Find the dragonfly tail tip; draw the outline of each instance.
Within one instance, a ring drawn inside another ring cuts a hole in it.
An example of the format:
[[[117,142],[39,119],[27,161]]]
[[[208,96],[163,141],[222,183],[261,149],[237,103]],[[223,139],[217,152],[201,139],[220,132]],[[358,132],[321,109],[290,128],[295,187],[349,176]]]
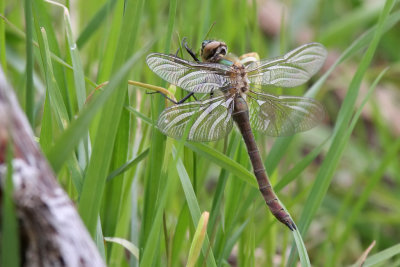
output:
[[[291,231],[295,231],[297,229],[295,224],[290,218],[289,220],[285,222],[285,224]]]

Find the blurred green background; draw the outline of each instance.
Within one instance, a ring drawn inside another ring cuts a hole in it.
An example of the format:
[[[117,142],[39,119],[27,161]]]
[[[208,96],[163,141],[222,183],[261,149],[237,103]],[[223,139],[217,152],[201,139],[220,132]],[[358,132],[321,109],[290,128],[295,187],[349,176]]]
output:
[[[147,94],[148,90],[127,84],[128,79],[168,88],[145,64],[145,55],[151,52],[175,53],[183,36],[197,53],[204,38],[222,40],[228,45],[229,51],[238,55],[255,51],[263,58],[277,56],[305,43],[317,41],[326,46],[329,55],[321,71],[306,86],[290,89],[275,89],[275,94],[304,95],[314,97],[326,106],[327,116],[323,124],[308,132],[285,138],[271,138],[256,134],[257,142],[276,192],[298,226],[312,266],[339,266],[350,265],[366,258],[365,266],[400,266],[400,163],[400,11],[398,1],[318,1],[314,0],[262,1],[241,0],[231,1],[161,1],[155,0],[143,1],[91,0],[54,2],[39,0],[2,0],[0,6],[0,63],[30,121],[40,145],[66,191],[76,203],[83,220],[109,266],[182,266],[193,260],[196,266],[285,266],[299,263],[291,232],[272,217],[255,185],[244,145],[236,128],[225,140],[204,144],[185,143],[164,137],[154,126],[159,114],[165,107],[165,99],[159,94]],[[210,212],[206,239],[194,237],[200,215],[204,211]],[[134,244],[133,255],[117,243],[103,243],[103,237],[122,237]],[[187,93],[177,87],[175,96],[179,99]],[[111,83],[94,92],[96,86],[107,81]],[[204,245],[198,259],[194,250]],[[362,257],[374,240],[376,244]]]

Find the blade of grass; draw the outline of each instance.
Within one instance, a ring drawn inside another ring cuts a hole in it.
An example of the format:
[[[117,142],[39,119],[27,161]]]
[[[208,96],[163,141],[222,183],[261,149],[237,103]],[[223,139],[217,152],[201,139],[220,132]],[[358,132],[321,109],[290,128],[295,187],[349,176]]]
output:
[[[198,223],[190,248],[188,257],[188,261],[186,266],[191,267],[195,266],[196,263],[198,258],[205,238],[207,232],[207,228],[209,216],[209,212],[203,212]]]
[[[383,263],[387,260],[396,255],[400,254],[400,243],[389,248],[379,252],[371,256],[366,259],[363,265],[363,267],[366,267],[375,266],[381,263]]]
[[[153,256],[157,247],[156,245],[159,238],[156,234],[161,226],[161,214],[165,207],[165,203],[168,202],[168,197],[170,193],[176,186],[176,182],[174,178],[178,175],[176,171],[180,172],[179,171],[176,166],[179,164],[180,156],[183,154],[185,141],[189,133],[190,126],[194,121],[194,116],[186,127],[182,137],[178,142],[177,150],[175,151],[172,144],[173,140],[170,139],[167,144],[169,149],[166,150],[167,155],[172,152],[173,156],[172,160],[169,160],[168,164],[168,168],[166,180],[165,185],[160,183],[159,187],[162,192],[161,194],[162,198],[158,203],[155,212],[155,219],[152,224],[150,230],[149,237],[145,245],[141,265],[145,265],[146,266],[153,261]],[[212,252],[209,258],[208,256],[209,254],[207,249],[210,248],[208,238],[207,236],[203,248],[203,253],[207,259],[208,265],[215,266],[215,261]],[[200,211],[198,207],[198,214],[194,223],[196,226],[200,217]],[[192,206],[190,205],[191,201],[188,200],[189,209],[192,213]],[[154,187],[154,182],[147,184]],[[188,176],[186,169],[183,168],[185,172],[183,173]],[[193,192],[194,199],[196,199],[195,193]],[[190,182],[190,189],[193,190],[193,189]],[[165,231],[164,235],[168,234]],[[197,202],[194,203],[199,207],[198,206]],[[195,214],[197,210],[194,210]],[[168,250],[167,253],[168,256]]]
[[[214,194],[212,206],[211,210],[211,214],[209,222],[209,234],[212,236],[216,229],[216,224],[218,216],[220,216],[220,211],[223,197],[226,186],[226,182],[230,173],[226,170],[222,168],[220,174],[218,178],[218,183]],[[234,155],[234,151],[236,151],[239,143],[240,139],[235,136],[231,136],[229,144],[226,153],[229,157],[233,157]]]
[[[96,230],[96,221],[99,213],[100,205],[108,171],[111,162],[111,158],[118,127],[122,113],[123,105],[125,101],[127,85],[125,81],[127,80],[127,71],[124,71],[121,78],[121,73],[116,72],[123,63],[128,55],[129,51],[135,42],[136,38],[139,18],[138,17],[136,23],[132,23],[131,17],[135,17],[138,6],[131,2],[127,2],[121,30],[120,38],[118,42],[118,47],[113,66],[115,76],[120,76],[121,80],[117,85],[115,91],[106,102],[100,120],[94,142],[92,156],[89,162],[82,190],[79,206],[79,211],[83,220],[93,237]]]
[[[187,204],[188,203],[185,203],[179,215],[175,229],[172,242],[172,249],[171,254],[169,257],[170,261],[169,261],[167,266],[170,267],[174,266],[178,266],[178,261],[180,260],[180,256],[182,252],[187,251],[186,247],[182,247],[186,238],[186,234],[187,234],[186,230],[188,229],[190,222],[190,217],[189,210]]]
[[[322,87],[323,84],[330,75],[336,68],[340,64],[346,60],[353,56],[359,51],[369,44],[376,30],[376,26],[374,26],[369,30],[367,31],[361,36],[352,43],[341,55],[335,62],[314,84],[307,92],[304,96],[308,97],[312,97],[316,95]],[[293,139],[293,137],[281,137],[277,138],[273,146],[267,156],[265,161],[265,165],[268,173],[273,173],[274,169],[275,170]],[[396,11],[389,16],[384,22],[383,28],[385,33],[400,21],[400,11]]]
[[[152,126],[154,125],[153,121],[145,115],[142,113],[131,107],[127,106],[125,108],[133,114],[135,115],[146,123]]]
[[[369,195],[370,195],[378,182],[382,177],[388,165],[394,157],[400,148],[400,138],[395,144],[391,144],[387,152],[381,162],[377,170],[368,181],[366,187],[363,191],[361,195],[357,199],[356,204],[352,203],[351,212],[350,216],[346,219],[346,223],[345,228],[341,235],[337,244],[336,245],[337,249],[335,250],[333,255],[332,264],[338,261],[339,257],[342,253],[344,244],[349,235],[349,232],[355,221],[358,217],[360,213],[362,208],[365,204]],[[350,126],[347,131],[345,135],[346,138],[350,138],[351,133],[354,128],[357,121],[360,116],[364,106],[369,100],[376,86],[387,71],[387,68],[382,71],[374,81],[370,87],[360,106],[357,111],[352,120]]]
[[[255,243],[255,235],[260,233],[256,230],[255,219],[256,212],[254,203],[249,206],[248,212],[248,223],[240,237],[239,249],[238,250],[240,254],[238,256],[238,266],[256,266],[255,263],[256,262],[255,257],[256,244]]]
[[[41,38],[39,38],[39,42],[41,49],[41,54],[45,71],[47,90],[49,94],[50,103],[51,107],[55,114],[56,121],[58,125],[59,129],[65,129],[69,123],[69,119],[66,107],[65,105],[54,75],[52,62],[51,61],[50,51],[47,37],[47,33],[45,29],[40,28]]]
[[[121,15],[124,11],[126,1],[117,1],[116,6],[110,16],[105,18],[106,24],[104,25],[105,29],[105,35],[103,39],[101,44],[100,49],[101,56],[99,66],[99,70],[97,74],[97,82],[101,83],[108,80],[112,73],[114,58],[115,60],[115,53],[117,50],[118,41],[123,21],[124,16]]]
[[[138,221],[136,208],[137,204],[137,187],[137,178],[136,173],[141,170],[138,169],[138,165],[134,165],[129,171],[124,174],[121,194],[122,196],[120,202],[118,203],[119,207],[118,212],[116,216],[115,221],[117,221],[114,232],[114,236],[129,236],[130,229],[131,227],[131,232],[130,241],[135,244],[138,244],[139,240],[137,231],[138,231]],[[124,255],[124,251],[121,247],[119,250],[117,246],[112,246],[109,261],[109,266],[119,266],[125,262]],[[142,150],[144,145],[143,141],[139,146],[139,150]],[[135,258],[136,259],[131,259],[131,262],[139,262],[139,260]],[[115,208],[115,206],[109,206],[105,205],[106,208]],[[105,201],[108,199],[104,199]]]
[[[169,168],[165,183],[161,178],[161,170],[164,162],[165,142],[165,137],[161,132],[157,130],[154,121],[151,130],[151,138],[149,159],[149,163],[147,167],[146,174],[143,213],[142,226],[140,238],[140,246],[144,247],[143,256],[140,265],[147,266],[152,262],[155,251],[159,246],[158,240],[160,231],[162,224],[162,213],[165,206],[164,202],[157,202],[161,196],[166,199],[174,186],[172,182],[174,176],[170,176],[171,172],[175,168]],[[172,35],[175,21],[177,5],[177,0],[173,0],[169,2],[168,21],[168,25],[165,37],[164,52],[168,54],[170,50]],[[151,104],[152,121],[156,120],[164,107],[164,99],[159,96]],[[166,87],[166,82],[162,81],[162,87]],[[157,257],[158,261],[162,257]]]
[[[120,212],[124,208],[121,201],[123,200],[121,197],[124,191],[124,181],[129,178],[122,174],[119,179],[115,179],[107,183],[104,189],[104,196],[102,199],[102,210],[101,214],[102,218],[110,218],[104,221],[103,226],[104,232],[108,235],[113,234],[113,236],[120,236],[114,234],[119,223],[119,216],[125,215]],[[130,119],[130,114],[126,109],[122,108],[120,119],[118,123],[116,135],[112,152],[109,170],[113,170],[124,164],[128,161],[129,146],[127,144],[129,143]],[[112,261],[116,266],[122,259],[123,250],[119,245],[112,244],[111,252],[111,256],[109,260],[110,264]],[[115,251],[121,251],[119,257],[111,257],[115,255]],[[126,93],[125,95],[125,102],[128,101]]]
[[[345,132],[347,131],[349,122],[353,113],[355,102],[362,79],[372,59],[383,32],[383,25],[393,6],[393,0],[386,1],[377,25],[376,31],[367,51],[363,57],[354,77],[349,85],[349,89],[340,110],[336,124],[332,143],[322,164],[307,200],[299,222],[299,228],[300,232],[303,236],[306,234],[312,219],[320,206],[329,186],[338,162],[348,140],[345,136]],[[293,266],[296,252],[292,249],[289,263]]]
[[[161,233],[161,228],[163,211],[165,206],[168,201],[168,196],[174,186],[172,185],[173,179],[169,179],[166,176],[166,183],[160,195],[158,200],[158,204],[153,217],[153,224],[152,224],[142,253],[140,257],[140,266],[151,266],[154,261],[159,261],[159,257],[155,258],[156,250],[159,250],[158,247],[160,243]]]
[[[193,189],[190,179],[188,175],[181,159],[176,156],[177,152],[174,152],[173,155],[177,160],[176,169],[182,186],[192,219],[193,226],[197,226],[201,216],[201,212],[200,207],[197,201],[196,195]],[[208,255],[207,260],[207,266],[216,266],[215,260],[213,254],[211,250],[209,252],[210,246],[208,235],[206,235],[202,249],[204,256]]]
[[[379,182],[383,177],[384,174],[387,169],[388,165],[396,159],[396,155],[398,155],[400,150],[400,139],[397,139],[397,141],[389,147],[379,166],[375,172],[371,176],[367,184],[360,197],[358,198],[356,203],[355,203],[349,218],[346,221],[346,225],[344,230],[337,244],[338,249],[335,252],[333,256],[333,262],[337,262],[340,256],[343,247],[346,241],[349,237],[352,227],[357,219],[358,219],[361,212],[373,190],[374,190]]]
[[[40,134],[40,146],[44,153],[48,152],[51,147],[54,140],[53,139],[53,125],[52,121],[51,110],[50,99],[48,90],[47,89],[44,105],[43,112],[41,129]]]
[[[294,230],[296,231],[292,231],[292,232],[296,246],[299,256],[301,264],[302,267],[309,266],[311,266],[311,264],[308,256],[306,247],[302,239],[302,237],[298,229]]]
[[[134,158],[130,160],[120,167],[110,173],[107,177],[107,181],[109,181],[117,176],[118,176],[129,170],[129,169],[138,164],[148,155],[149,149],[148,147],[147,149],[146,149]]]
[[[1,28],[1,23],[4,21],[11,29],[14,34],[23,39],[26,40],[26,34],[15,25],[8,20],[1,14],[0,13],[0,18],[2,19],[0,22],[0,30]],[[54,52],[50,51],[52,60],[60,65],[70,70],[74,69],[73,68],[70,64],[66,62],[57,55]],[[97,84],[85,76],[85,81],[92,86],[96,88]],[[37,85],[39,84],[40,86],[40,82],[36,76],[35,78],[35,72],[33,81],[36,86],[36,87],[41,87]],[[33,44],[37,49],[39,46],[38,42],[33,40]],[[14,63],[14,68],[18,69],[17,65],[14,62],[11,62],[12,65]],[[50,38],[49,39],[49,45],[52,50],[52,48]],[[57,69],[58,65],[55,65],[54,68]],[[0,38],[0,44],[2,40]],[[0,50],[0,54],[1,56],[1,52]]]
[[[1,225],[2,229],[1,242],[2,253],[0,253],[0,260],[1,266],[20,266],[20,249],[18,228],[19,226],[13,199],[13,154],[14,156],[13,146],[12,142],[8,142],[5,152],[6,164],[1,167],[1,173],[5,176],[1,179],[3,183],[2,206],[1,213],[2,211],[2,221]]]
[[[198,143],[187,142],[185,145],[192,150],[206,158],[212,162],[227,170],[232,173],[235,173],[238,177],[257,189],[258,187],[257,183],[253,174],[240,164],[236,162],[220,152],[204,144]]]
[[[149,45],[148,43],[143,49],[136,53],[117,71],[115,76],[111,79],[109,84],[105,87],[104,92],[87,105],[82,111],[77,119],[73,121],[67,129],[59,138],[52,149],[47,153],[47,157],[54,171],[58,172],[67,158],[72,152],[81,139],[84,137],[92,120],[97,113],[103,106],[106,101],[110,98],[116,90],[117,85],[121,83],[124,79],[126,74],[130,71],[133,65],[142,57]]]
[[[220,255],[227,260],[234,246],[237,242],[248,223],[248,220],[247,220],[241,224],[231,235],[227,241],[224,248],[223,253]]]
[[[222,242],[215,246],[215,253],[217,258],[217,262],[221,262],[227,260],[232,248],[229,239],[233,236],[235,236],[235,226],[239,224],[240,225],[243,223],[242,218],[247,217],[244,213],[247,211],[249,206],[246,207],[246,210],[241,210],[240,207],[245,203],[244,199],[246,199],[247,188],[244,183],[235,172],[231,172],[232,178],[228,183],[225,189],[225,199],[224,212],[222,216],[224,216],[225,225],[224,233],[221,237]],[[249,158],[243,141],[241,136],[236,137],[240,140],[238,148],[234,152],[234,161],[243,166],[249,166]]]
[[[26,70],[27,80],[26,78],[25,106],[26,114],[29,122],[34,129],[34,97],[33,74],[33,43],[32,39],[33,33],[32,5],[32,0],[25,0],[25,17],[26,39]]]
[[[41,144],[45,143],[44,152],[49,152],[49,147],[52,141],[52,133],[51,110],[52,110],[59,130],[62,131],[66,128],[69,122],[69,118],[58,85],[54,76],[53,68],[50,54],[49,45],[47,37],[47,33],[44,28],[41,28],[38,35],[42,38],[38,38],[40,51],[42,58],[45,74],[47,86],[47,92],[46,90],[48,104],[46,106],[45,114],[46,122],[43,123],[43,132],[40,136],[46,138],[46,140],[42,140]],[[82,180],[81,171],[76,163],[75,165],[76,159],[74,155],[67,163],[72,175],[73,182],[78,192],[80,192]]]
[[[6,48],[6,33],[5,29],[6,21],[4,20],[0,20],[0,65],[2,68],[4,73],[7,74],[7,67]],[[5,1],[0,1],[0,14],[4,14],[5,8]]]
[[[85,102],[86,98],[86,93],[84,72],[78,50],[72,34],[71,24],[69,12],[67,8],[63,5],[53,1],[49,0],[45,0],[48,4],[54,5],[63,9],[65,30],[67,38],[68,48],[69,48],[67,52],[71,57],[73,70],[73,78],[74,86],[71,86],[71,95],[76,95],[76,102],[79,110],[81,110]],[[88,143],[88,139],[85,138],[80,144],[77,153],[77,157],[80,162],[80,166],[86,166],[87,161],[89,160]]]
[[[295,180],[301,173],[305,168],[309,166],[314,159],[320,154],[323,148],[330,138],[328,138],[309,153],[300,161],[289,171],[285,174],[279,182],[274,186],[274,191],[278,192],[291,182]]]
[[[300,228],[303,235],[305,234],[309,226],[311,217],[314,215],[321,202],[332,177],[335,168],[343,150],[338,147],[344,147],[344,144],[349,140],[343,137],[348,128],[348,124],[351,118],[361,82],[364,75],[371,61],[382,34],[383,27],[383,23],[391,10],[393,5],[393,0],[387,0],[381,14],[374,37],[367,51],[361,61],[356,73],[349,86],[349,90],[340,109],[335,128],[332,144],[317,176],[314,186],[306,203],[302,218],[300,221]]]
[[[60,51],[59,44],[58,46],[57,38],[55,33],[56,29],[53,28],[52,20],[49,15],[47,9],[43,0],[35,0],[31,1],[33,9],[34,20],[36,32],[36,36],[40,42],[40,35],[41,37],[40,29],[43,28],[45,29],[48,40],[49,51],[51,51],[58,60],[62,57]],[[72,113],[71,108],[70,101],[68,93],[67,83],[65,79],[65,75],[63,65],[56,64],[52,66],[55,80],[55,82],[58,86],[60,88],[60,92],[62,96],[63,101],[67,111],[68,117],[71,118]]]
[[[77,103],[78,105],[78,109],[81,110],[85,102],[86,98],[86,92],[85,83],[84,72],[78,49],[73,37],[72,32],[70,17],[68,9],[64,5],[57,4],[62,7],[64,11],[64,20],[67,39],[69,48],[69,52],[71,56],[73,69],[74,81],[75,90]],[[49,3],[55,4],[53,3],[55,2],[47,0],[48,4]]]
[[[369,22],[378,17],[379,13],[383,6],[383,1],[378,1],[373,4],[369,5],[360,5],[357,9],[353,10],[347,14],[343,14],[340,20],[334,20],[329,26],[324,28],[319,39],[319,41],[328,45],[339,41],[337,36],[342,36],[345,38],[349,38],[359,26]]]
[[[104,240],[108,242],[112,242],[118,244],[122,246],[126,249],[137,259],[139,259],[139,248],[129,241],[125,239],[116,237],[104,237]]]
[[[117,1],[115,0],[110,0],[106,2],[103,5],[93,17],[80,34],[76,42],[78,48],[81,49],[86,43],[90,38],[102,24],[102,23],[108,21],[104,18],[107,18],[108,16],[113,10]]]

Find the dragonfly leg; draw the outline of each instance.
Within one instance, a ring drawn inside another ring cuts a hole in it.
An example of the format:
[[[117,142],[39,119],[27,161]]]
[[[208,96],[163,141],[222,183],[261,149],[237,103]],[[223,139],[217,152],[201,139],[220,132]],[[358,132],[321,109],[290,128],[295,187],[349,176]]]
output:
[[[176,57],[178,57],[178,54],[182,46],[183,48],[184,46],[184,41],[186,44],[186,37],[184,37],[181,41],[181,43],[177,50],[175,54]]]
[[[194,100],[197,100],[196,97],[195,97],[193,92],[191,92],[188,94],[175,104],[181,104],[183,103],[192,96],[196,99]]]
[[[180,50],[180,47],[178,47],[177,52],[176,50],[175,56],[178,57],[178,54]]]
[[[200,61],[196,56],[194,52],[189,48],[187,43],[186,40],[188,38],[184,37],[181,42],[180,48],[179,46],[175,54],[176,57],[178,57],[178,53],[179,53],[181,47],[184,47],[185,49],[193,59],[194,60],[197,62],[201,62]]]
[[[196,56],[194,52],[189,48],[187,42],[186,43],[186,38],[185,36],[182,40],[182,47],[183,45],[186,50],[196,62],[200,62],[200,61]]]
[[[176,101],[170,98],[166,95],[160,92],[146,92],[146,94],[154,94],[158,93],[160,94],[170,101],[175,104],[179,104],[180,101]]]
[[[146,94],[154,94],[159,93],[164,96],[164,97],[170,101],[175,104],[181,104],[183,103],[192,96],[193,96],[193,97],[197,102],[197,99],[194,94],[195,93],[191,92],[184,97],[179,101],[176,101],[170,98],[166,95],[160,92],[146,92]]]

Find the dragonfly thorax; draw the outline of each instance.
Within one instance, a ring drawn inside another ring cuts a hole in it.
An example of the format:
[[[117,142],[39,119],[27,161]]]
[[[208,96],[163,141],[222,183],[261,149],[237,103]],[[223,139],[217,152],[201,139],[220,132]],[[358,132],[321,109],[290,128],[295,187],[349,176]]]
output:
[[[245,95],[249,89],[250,82],[248,78],[246,73],[245,68],[240,62],[235,62],[232,66],[232,70],[230,74],[230,80],[232,88],[228,91],[232,94],[241,95],[245,99]]]

